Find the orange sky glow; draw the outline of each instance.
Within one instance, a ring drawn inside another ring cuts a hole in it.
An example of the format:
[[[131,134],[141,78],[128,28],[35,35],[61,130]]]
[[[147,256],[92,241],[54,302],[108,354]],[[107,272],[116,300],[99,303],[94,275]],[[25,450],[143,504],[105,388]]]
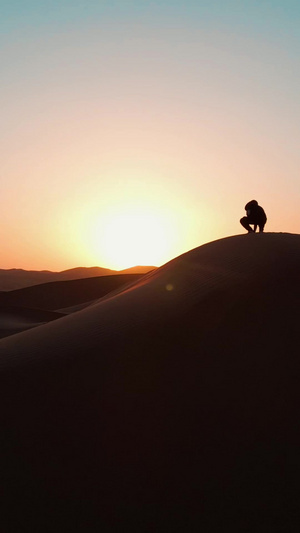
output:
[[[245,203],[254,198],[264,207],[268,217],[266,231],[300,233],[299,132],[299,35],[296,19],[300,12],[293,1],[268,3],[243,1],[236,10],[236,2],[229,0],[226,11],[221,1],[203,2],[146,2],[143,10],[139,1],[130,0],[126,9],[116,0],[113,12],[106,1],[96,8],[94,2],[88,2],[84,13],[70,1],[52,1],[51,15],[32,0],[27,1],[27,10],[7,12],[3,20],[1,66],[4,73],[1,95],[3,110],[0,129],[2,149],[1,180],[1,268],[12,268],[61,270],[78,266],[98,266],[120,269],[139,264],[160,265],[188,250],[209,241],[244,232],[238,221],[243,216]]]

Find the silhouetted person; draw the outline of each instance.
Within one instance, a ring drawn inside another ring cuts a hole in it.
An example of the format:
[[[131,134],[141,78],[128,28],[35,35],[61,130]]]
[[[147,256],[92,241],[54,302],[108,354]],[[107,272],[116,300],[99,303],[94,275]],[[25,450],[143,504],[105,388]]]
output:
[[[252,200],[246,204],[245,208],[247,215],[240,220],[241,225],[249,232],[247,233],[255,232],[258,226],[260,232],[263,232],[267,219],[266,215],[263,208],[259,206],[257,200]],[[254,230],[250,225],[254,225]]]

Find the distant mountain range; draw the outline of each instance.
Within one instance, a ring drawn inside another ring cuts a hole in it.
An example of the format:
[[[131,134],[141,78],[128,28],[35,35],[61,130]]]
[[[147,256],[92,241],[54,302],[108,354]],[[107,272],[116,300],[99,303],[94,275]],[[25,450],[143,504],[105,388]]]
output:
[[[87,278],[103,276],[107,276],[125,274],[144,274],[156,268],[152,266],[136,266],[120,271],[119,271],[98,267],[79,267],[66,270],[59,272],[45,271],[29,271],[21,269],[0,269],[0,291],[8,291],[49,282],[58,281],[63,281]]]

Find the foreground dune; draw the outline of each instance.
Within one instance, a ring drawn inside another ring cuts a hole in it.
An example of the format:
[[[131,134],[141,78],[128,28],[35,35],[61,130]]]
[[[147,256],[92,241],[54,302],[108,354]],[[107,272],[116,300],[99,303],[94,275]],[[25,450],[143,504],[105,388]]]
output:
[[[300,236],[287,234],[257,234],[232,237],[205,245],[179,257],[128,287],[108,295],[89,307],[45,325],[4,339],[0,342],[2,453],[1,477],[4,490],[2,515],[8,530],[19,531],[212,531],[261,532],[298,531],[300,525],[299,504],[299,437],[297,425],[299,406],[299,330],[298,319],[300,251]]]

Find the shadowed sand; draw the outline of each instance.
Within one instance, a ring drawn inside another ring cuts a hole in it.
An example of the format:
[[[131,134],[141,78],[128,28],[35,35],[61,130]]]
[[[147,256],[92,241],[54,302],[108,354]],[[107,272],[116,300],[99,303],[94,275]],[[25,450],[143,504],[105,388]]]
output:
[[[232,237],[207,244],[179,257],[127,287],[121,288],[81,311],[34,329],[4,339],[0,342],[2,445],[3,520],[14,530],[73,531],[234,531],[261,532],[298,531],[300,523],[299,504],[299,329],[298,310],[300,291],[300,236],[287,234],[255,234]]]
[[[45,283],[12,291],[0,292],[0,338],[35,327],[86,307],[111,292],[128,285],[142,277],[142,274],[125,274],[121,275],[94,277],[83,279]]]
[[[120,275],[93,277],[86,279],[53,282],[36,285],[12,291],[4,292],[0,293],[0,303],[29,307],[29,306],[41,309],[54,310],[64,307],[68,307],[87,302],[91,300],[100,298],[110,292],[124,285],[135,281],[143,276],[140,274],[124,274]]]
[[[23,331],[62,317],[64,313],[22,307],[9,305],[0,305],[0,338],[15,334]]]

